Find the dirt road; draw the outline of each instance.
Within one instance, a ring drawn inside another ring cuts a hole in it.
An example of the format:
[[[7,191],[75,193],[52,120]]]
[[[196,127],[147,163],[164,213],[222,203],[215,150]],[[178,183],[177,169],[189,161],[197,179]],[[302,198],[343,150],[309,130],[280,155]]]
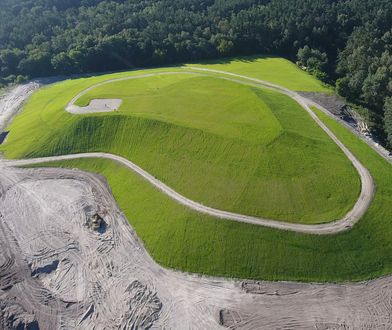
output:
[[[334,234],[349,229],[362,217],[355,207],[343,219],[333,222],[316,225],[309,225],[290,223],[268,219],[244,215],[220,210],[209,207],[196,202],[178,193],[129,160],[117,155],[106,153],[81,153],[79,154],[72,154],[68,155],[18,160],[2,160],[0,163],[0,169],[7,167],[16,167],[32,165],[43,163],[74,159],[93,158],[110,159],[122,164],[142,177],[162,192],[180,204],[185,206],[198,212],[210,215],[220,219],[240,222],[263,226],[283,230],[287,230],[321,235],[326,234]],[[361,207],[365,204],[366,200],[361,199],[356,202]]]
[[[0,98],[0,103],[1,107],[0,112],[0,132],[4,130],[18,110],[26,98],[32,94],[39,86],[39,84],[35,82],[31,82],[31,83],[20,85],[11,89],[10,91]]]

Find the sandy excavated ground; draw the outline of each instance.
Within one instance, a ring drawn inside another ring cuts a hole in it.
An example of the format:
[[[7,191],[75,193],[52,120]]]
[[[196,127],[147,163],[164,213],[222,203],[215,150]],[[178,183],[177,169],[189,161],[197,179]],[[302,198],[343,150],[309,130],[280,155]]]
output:
[[[27,97],[31,95],[33,91],[39,87],[39,84],[35,82],[30,82],[32,83],[17,86],[4,95],[0,96],[0,134],[4,130],[18,110],[23,102],[27,99]]]
[[[2,167],[0,173],[0,250],[0,328],[11,329],[19,325],[39,325],[41,329],[209,329],[218,329],[224,326],[234,329],[364,329],[387,329],[392,327],[392,283],[390,277],[362,284],[324,285],[291,283],[255,282],[244,282],[189,275],[165,269],[156,264],[148,254],[116,204],[103,178],[77,170],[53,169],[19,169]],[[99,230],[93,230],[86,225],[89,218],[97,212],[103,217],[104,223]]]
[[[186,274],[162,268],[153,261],[139,240],[125,217],[118,208],[105,181],[102,177],[77,170],[53,169],[19,169],[7,166],[1,161],[0,172],[0,274],[0,329],[12,329],[18,326],[36,329],[173,329],[307,329],[392,329],[392,278],[388,277],[364,283],[354,284],[303,284],[299,283],[235,281]],[[86,225],[96,213],[100,214],[104,221],[97,231]]]

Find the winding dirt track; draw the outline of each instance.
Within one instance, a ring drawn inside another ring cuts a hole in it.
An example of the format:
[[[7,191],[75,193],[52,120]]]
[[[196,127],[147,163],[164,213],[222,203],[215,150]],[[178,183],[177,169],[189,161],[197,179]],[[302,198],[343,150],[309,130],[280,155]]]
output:
[[[89,91],[99,86],[119,81],[144,78],[162,75],[189,74],[195,75],[199,71],[216,74],[225,75],[229,77],[223,77],[204,73],[199,75],[212,77],[231,81],[236,83],[260,87],[266,87],[287,95],[300,104],[309,114],[312,118],[329,136],[339,147],[351,162],[356,169],[361,179],[361,191],[358,199],[352,209],[342,218],[338,220],[322,224],[311,225],[291,223],[270,219],[239,214],[216,209],[203,205],[188,198],[180,194],[129,160],[117,155],[106,153],[84,153],[32,159],[3,161],[0,166],[21,166],[72,159],[85,158],[104,158],[116,161],[124,165],[142,177],[168,196],[177,202],[193,210],[222,219],[264,226],[276,229],[321,235],[338,233],[352,228],[361,218],[369,207],[374,195],[374,185],[373,180],[369,172],[360,162],[314,113],[309,106],[315,103],[295,92],[274,84],[261,80],[227,72],[202,68],[197,68],[191,67],[190,69],[195,71],[169,72],[165,72],[139,75],[135,76],[112,79],[91,86],[78,94],[70,101],[66,107],[66,111],[75,114],[88,113],[84,109],[75,105],[76,100]]]

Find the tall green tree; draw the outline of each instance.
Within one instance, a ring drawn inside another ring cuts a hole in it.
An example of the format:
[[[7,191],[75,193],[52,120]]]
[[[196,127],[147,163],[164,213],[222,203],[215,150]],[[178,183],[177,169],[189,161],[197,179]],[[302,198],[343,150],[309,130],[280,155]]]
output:
[[[385,100],[392,95],[392,0],[384,0],[175,0],[0,0],[0,82],[11,82],[22,76],[37,76],[113,70],[223,57],[264,53],[283,56],[293,59],[297,58],[299,63],[320,79],[336,83],[337,91],[359,105],[367,108],[378,118],[382,118]]]
[[[392,147],[392,97],[388,97],[385,102],[384,107],[384,120],[385,130],[386,132],[389,145]]]

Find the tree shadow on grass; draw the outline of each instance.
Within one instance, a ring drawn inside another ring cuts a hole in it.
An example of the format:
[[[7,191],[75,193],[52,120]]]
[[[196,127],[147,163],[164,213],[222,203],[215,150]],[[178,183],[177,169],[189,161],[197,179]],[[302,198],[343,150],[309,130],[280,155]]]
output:
[[[267,59],[281,58],[281,56],[275,55],[265,55],[257,54],[259,55],[239,56],[227,57],[215,59],[210,59],[193,62],[191,63],[194,64],[198,64],[202,65],[209,64],[229,64],[234,61],[237,62],[247,63],[250,64],[262,59],[268,60]]]
[[[84,73],[80,73],[68,75],[61,75],[45,77],[38,77],[31,80],[45,85],[63,81],[66,80],[76,80],[82,78],[90,78],[97,77],[109,74],[122,73],[127,72],[131,72],[141,70],[147,70],[163,68],[177,68],[182,66],[191,64],[196,65],[229,64],[234,61],[238,62],[249,63],[247,64],[253,63],[261,59],[283,58],[278,55],[263,55],[259,54],[257,55],[242,56],[222,57],[223,58],[205,59],[194,61],[180,62],[169,64],[154,65],[142,67],[131,67],[121,70],[108,71],[100,72]]]

